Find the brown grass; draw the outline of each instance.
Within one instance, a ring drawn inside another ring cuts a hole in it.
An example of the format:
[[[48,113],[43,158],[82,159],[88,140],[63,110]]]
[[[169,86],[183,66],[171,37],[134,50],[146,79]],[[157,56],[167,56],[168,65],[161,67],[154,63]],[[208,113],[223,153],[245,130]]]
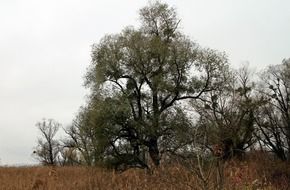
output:
[[[21,168],[6,167],[0,168],[0,189],[7,190],[45,190],[111,190],[109,189],[118,190],[160,190],[164,189],[169,190],[180,189],[184,190],[195,189],[200,189],[198,183],[198,179],[192,171],[178,164],[174,164],[156,169],[152,173],[147,171],[136,169],[131,169],[121,173],[117,173],[113,171],[97,168],[75,167],[19,167]],[[289,164],[276,161],[269,159],[265,159],[265,155],[256,155],[243,161],[232,161],[225,164],[224,179],[224,188],[231,190],[264,189],[268,190],[277,189],[290,189],[290,169]],[[209,183],[213,183],[210,179]]]

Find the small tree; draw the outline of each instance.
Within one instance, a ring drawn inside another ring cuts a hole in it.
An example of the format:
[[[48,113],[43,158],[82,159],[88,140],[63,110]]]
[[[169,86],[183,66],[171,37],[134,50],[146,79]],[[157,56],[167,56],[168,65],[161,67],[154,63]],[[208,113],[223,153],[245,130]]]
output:
[[[282,160],[286,160],[290,158],[290,104],[290,59],[284,59],[281,64],[267,67],[267,70],[262,73],[261,77],[262,83],[260,93],[263,98],[267,101],[257,114],[256,120],[259,131],[260,142],[261,141]]]
[[[234,156],[242,156],[243,152],[255,142],[254,135],[254,112],[258,107],[260,102],[253,97],[253,92],[254,84],[250,80],[250,73],[247,67],[243,67],[237,71],[233,71],[229,76],[228,81],[226,81],[222,89],[216,90],[209,93],[204,96],[204,101],[200,102],[193,102],[193,106],[201,116],[199,121],[201,129],[205,130],[208,136],[208,145],[220,144],[223,148],[223,158],[228,159]]]
[[[41,136],[38,138],[36,150],[34,152],[37,158],[42,164],[47,165],[56,165],[57,159],[58,153],[59,155],[60,146],[59,141],[55,140],[55,136],[61,125],[59,123],[52,119],[43,119],[42,121],[37,123],[36,125],[40,132]]]

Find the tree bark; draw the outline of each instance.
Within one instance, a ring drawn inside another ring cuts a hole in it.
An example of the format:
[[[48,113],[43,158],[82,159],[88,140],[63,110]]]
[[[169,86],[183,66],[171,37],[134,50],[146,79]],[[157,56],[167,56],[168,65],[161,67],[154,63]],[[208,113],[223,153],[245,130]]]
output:
[[[160,164],[160,154],[158,146],[158,139],[155,137],[151,137],[148,144],[149,152],[150,157],[153,162],[155,166],[159,166]]]

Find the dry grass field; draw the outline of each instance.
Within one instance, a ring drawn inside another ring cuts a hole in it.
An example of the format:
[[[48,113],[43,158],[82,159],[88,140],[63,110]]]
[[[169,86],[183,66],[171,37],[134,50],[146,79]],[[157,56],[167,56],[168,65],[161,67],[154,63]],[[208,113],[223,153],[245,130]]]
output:
[[[152,172],[136,169],[131,169],[121,173],[117,173],[113,171],[99,168],[73,167],[10,167],[4,167],[0,168],[0,189],[7,190],[42,190],[104,190],[108,189],[119,190],[125,189],[126,190],[163,190],[183,189],[181,190],[197,189],[201,189],[200,180],[194,172],[177,164],[167,166],[156,169]],[[266,159],[261,156],[258,158],[253,158],[242,161],[233,161],[225,165],[224,174],[224,184],[223,189],[227,189],[231,190],[238,189],[244,190],[251,189],[281,189],[283,190],[290,189],[290,173],[289,164]],[[217,189],[214,185],[215,174],[213,173],[211,178],[208,182],[209,186],[208,188]]]

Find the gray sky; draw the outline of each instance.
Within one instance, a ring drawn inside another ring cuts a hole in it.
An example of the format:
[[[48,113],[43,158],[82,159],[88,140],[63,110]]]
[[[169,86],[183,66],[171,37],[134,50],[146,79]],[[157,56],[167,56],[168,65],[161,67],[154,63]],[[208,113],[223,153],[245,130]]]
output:
[[[82,87],[85,71],[90,62],[90,55],[91,45],[96,42],[107,33],[114,33],[118,32],[128,25],[138,25],[138,10],[147,4],[147,0],[0,0],[0,132],[0,154],[1,164],[28,164],[35,163],[31,155],[38,134],[35,123],[43,118],[54,118],[65,126],[69,124],[77,112],[79,108],[85,101],[86,90]],[[290,0],[164,0],[176,8],[182,21],[181,26],[184,32],[200,45],[224,51],[228,54],[231,64],[236,67],[243,62],[249,61],[251,66],[259,69],[271,64],[279,64],[283,58],[290,57]]]

